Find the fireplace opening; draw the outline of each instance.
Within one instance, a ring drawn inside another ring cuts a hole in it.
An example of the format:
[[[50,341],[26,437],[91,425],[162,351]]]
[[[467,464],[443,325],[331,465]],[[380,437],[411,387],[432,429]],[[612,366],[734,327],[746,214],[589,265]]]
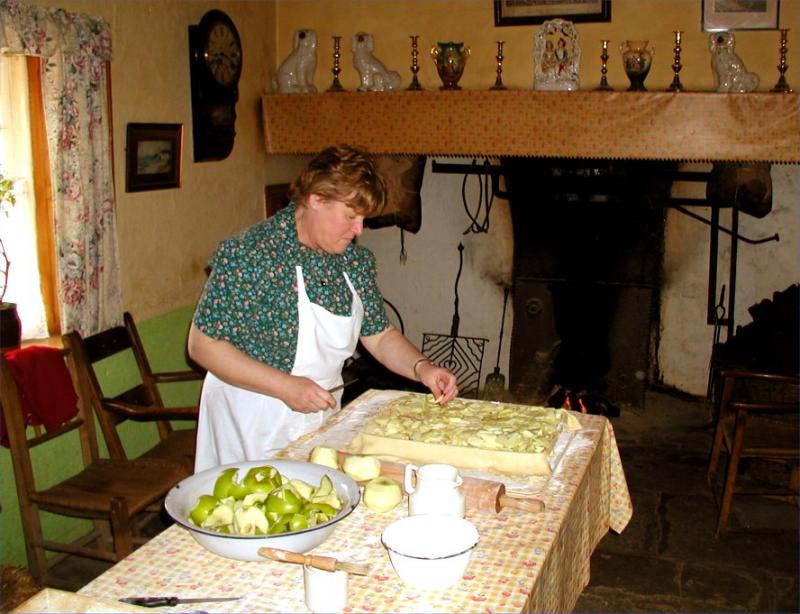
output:
[[[642,405],[647,383],[656,376],[655,344],[659,325],[659,292],[664,248],[665,204],[668,200],[674,163],[631,161],[510,158],[503,160],[514,235],[513,289],[515,314],[510,344],[509,385],[514,396],[525,402],[570,407],[577,410],[613,415],[622,404]]]

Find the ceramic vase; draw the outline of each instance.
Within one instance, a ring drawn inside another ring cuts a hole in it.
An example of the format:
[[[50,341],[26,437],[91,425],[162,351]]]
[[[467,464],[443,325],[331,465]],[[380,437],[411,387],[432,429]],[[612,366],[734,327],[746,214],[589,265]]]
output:
[[[21,337],[22,327],[15,303],[4,302],[0,304],[0,346],[0,350],[5,351],[19,348],[21,343]]]
[[[644,82],[650,70],[654,53],[654,49],[647,40],[625,40],[620,45],[620,51],[622,58],[625,72],[630,82],[630,86],[627,91],[646,91]]]
[[[470,54],[470,49],[459,42],[438,42],[431,50],[431,55],[435,64],[438,73],[443,83],[440,89],[445,90],[456,90],[461,89],[458,83],[463,73],[466,62]]]

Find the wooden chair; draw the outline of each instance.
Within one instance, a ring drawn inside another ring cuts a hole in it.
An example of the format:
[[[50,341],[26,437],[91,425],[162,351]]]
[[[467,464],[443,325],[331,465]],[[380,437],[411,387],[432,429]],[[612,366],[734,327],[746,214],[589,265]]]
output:
[[[198,405],[186,407],[165,407],[157,384],[201,380],[204,374],[196,371],[153,372],[149,362],[132,316],[127,311],[124,315],[124,326],[117,326],[83,339],[76,331],[63,336],[65,346],[70,348],[83,391],[95,411],[111,458],[127,459],[128,455],[122,443],[117,427],[126,420],[155,422],[159,435],[160,442],[143,454],[142,458],[164,459],[182,463],[186,468],[186,475],[191,475],[193,469],[196,428],[174,430],[169,420],[198,420]],[[130,388],[112,397],[107,396],[100,385],[95,366],[100,361],[126,352],[133,355],[138,368],[139,380]]]
[[[798,496],[798,462],[800,458],[800,432],[797,421],[800,417],[799,376],[740,370],[722,370],[718,373],[722,383],[716,426],[707,474],[708,487],[714,490],[720,455],[724,450],[728,455],[719,508],[717,535],[726,532],[732,502],[734,495],[763,495]],[[791,475],[788,488],[766,484],[753,487],[737,485],[742,459],[761,459],[791,463]]]
[[[77,414],[44,432],[41,427],[27,427],[23,412],[20,391],[5,357],[0,354],[0,395],[19,501],[21,520],[30,572],[40,584],[52,585],[49,570],[62,556],[48,557],[46,551],[71,554],[113,562],[119,561],[133,550],[134,545],[144,541],[138,527],[151,513],[159,511],[163,497],[185,475],[181,466],[163,461],[100,459],[92,414],[76,385],[77,376],[68,363],[73,386],[78,394]],[[44,536],[40,515],[42,511],[72,517],[91,519],[94,527],[83,536],[68,542],[61,537]],[[79,466],[77,473],[52,485],[42,487],[36,477],[44,464],[52,468],[64,462],[65,452],[67,460]],[[48,444],[33,454],[32,449],[42,444]]]

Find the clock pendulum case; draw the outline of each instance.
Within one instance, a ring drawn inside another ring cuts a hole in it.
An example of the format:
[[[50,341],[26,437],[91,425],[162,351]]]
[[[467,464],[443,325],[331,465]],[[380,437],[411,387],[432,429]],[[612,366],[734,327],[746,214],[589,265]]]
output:
[[[222,11],[210,10],[202,18],[198,25],[189,25],[189,43],[194,152],[194,162],[224,159],[232,152],[235,137],[236,103],[238,99],[238,84],[242,68],[242,50],[240,37],[232,20]]]

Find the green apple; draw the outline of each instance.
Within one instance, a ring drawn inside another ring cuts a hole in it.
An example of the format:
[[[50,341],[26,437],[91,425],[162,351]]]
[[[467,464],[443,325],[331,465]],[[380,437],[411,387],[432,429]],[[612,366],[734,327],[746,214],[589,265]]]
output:
[[[301,510],[301,499],[293,492],[284,485],[273,490],[269,495],[266,502],[266,511],[283,515],[297,513]]]
[[[289,531],[295,531],[302,530],[308,528],[309,525],[307,517],[304,514],[296,513],[291,515],[289,519]]]
[[[337,514],[337,509],[333,506],[329,504],[322,502],[313,502],[306,504],[303,508],[303,514],[309,515],[313,513],[321,513],[332,517]]]
[[[250,469],[243,480],[244,485],[248,493],[259,492],[263,492],[270,493],[276,486],[280,485],[280,474],[273,466],[261,466]]]
[[[218,499],[211,495],[204,494],[199,497],[196,506],[190,511],[190,518],[194,524],[200,526],[218,503]]]
[[[334,469],[338,469],[338,452],[333,448],[322,446],[316,446],[312,451],[310,457],[310,462],[329,467]]]
[[[376,477],[368,482],[364,488],[363,500],[366,506],[371,510],[381,513],[387,512],[395,508],[401,501],[403,497],[403,492],[400,484],[396,481],[390,478],[384,477]]]
[[[346,474],[356,481],[367,481],[379,476],[381,471],[381,460],[374,456],[350,456],[345,459],[342,468]]]
[[[248,491],[236,480],[238,472],[238,468],[229,468],[220,473],[215,483],[213,493],[216,498],[221,499],[232,496],[238,499],[244,497]]]

